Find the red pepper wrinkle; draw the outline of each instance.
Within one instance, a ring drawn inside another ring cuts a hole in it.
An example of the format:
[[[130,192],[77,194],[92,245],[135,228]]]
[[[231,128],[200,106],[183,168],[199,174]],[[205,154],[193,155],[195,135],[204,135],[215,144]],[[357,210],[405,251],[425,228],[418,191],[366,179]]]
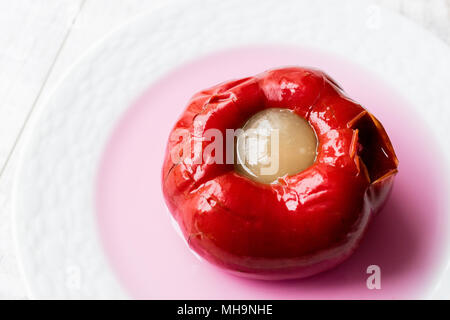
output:
[[[194,144],[194,139],[200,139],[201,148],[207,147],[206,129],[218,129],[225,136],[225,130],[241,128],[252,115],[267,108],[288,108],[307,120],[315,131],[318,140],[317,157],[312,166],[297,174],[281,177],[275,183],[262,185],[236,173],[233,165],[209,162],[195,163],[199,156],[193,151],[177,164],[171,163],[170,152],[179,146],[179,141],[169,141],[163,166],[162,179],[163,193],[169,209],[179,224],[191,248],[208,261],[241,276],[269,280],[307,277],[333,267],[345,260],[354,252],[374,214],[380,209],[387,198],[397,172],[398,161],[388,136],[380,122],[360,105],[348,98],[338,84],[322,71],[308,68],[290,67],[267,71],[255,76],[223,83],[201,92],[193,97],[172,130],[187,129],[193,135],[189,143]]]

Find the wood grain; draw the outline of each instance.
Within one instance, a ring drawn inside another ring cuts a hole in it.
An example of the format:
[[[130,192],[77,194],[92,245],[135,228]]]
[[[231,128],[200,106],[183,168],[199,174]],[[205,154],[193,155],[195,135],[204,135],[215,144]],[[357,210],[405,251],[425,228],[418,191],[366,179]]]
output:
[[[0,297],[23,297],[25,292],[18,270],[12,247],[10,220],[10,201],[13,170],[5,171],[6,165],[16,146],[20,135],[25,125],[27,117],[42,95],[44,85],[69,33],[75,18],[80,9],[82,0],[45,1],[22,0],[18,1],[0,1],[0,27],[3,31],[0,35],[0,68],[2,72],[0,78],[0,175],[1,182],[0,191]]]
[[[28,129],[28,122],[34,115],[32,110],[44,102],[57,82],[72,63],[91,46],[113,29],[131,17],[162,4],[165,0],[29,0],[7,1],[0,1],[0,30],[8,30],[0,34],[0,120],[0,294],[0,298],[26,298],[26,290],[19,273],[16,259],[14,254],[10,221],[11,217],[11,191],[19,151],[23,143],[21,134]],[[368,5],[374,4],[391,9],[416,22],[450,45],[450,0],[368,0]]]

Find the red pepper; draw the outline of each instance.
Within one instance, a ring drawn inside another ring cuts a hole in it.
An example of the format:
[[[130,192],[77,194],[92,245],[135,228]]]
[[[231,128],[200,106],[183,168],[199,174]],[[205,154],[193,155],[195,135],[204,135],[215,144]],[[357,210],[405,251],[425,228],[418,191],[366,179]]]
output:
[[[170,155],[180,148],[180,140],[169,140],[162,172],[162,188],[169,209],[179,225],[190,247],[202,257],[211,262],[237,274],[258,279],[282,279],[306,277],[336,266],[352,254],[360,241],[373,215],[379,211],[389,195],[397,169],[398,161],[388,136],[380,122],[360,105],[348,98],[336,82],[322,71],[296,67],[289,67],[265,72],[256,76],[224,83],[198,93],[193,97],[172,131],[183,128],[191,134],[187,142],[194,146],[194,139],[204,137],[205,131],[212,128],[220,130],[225,138],[225,130],[241,128],[252,115],[266,108],[289,108],[308,121],[315,131],[318,139],[317,157],[313,165],[300,173],[280,178],[276,183],[266,184],[255,182],[235,172],[233,164],[222,164],[200,161],[193,147],[190,156],[174,164]],[[209,143],[203,140],[203,147]]]

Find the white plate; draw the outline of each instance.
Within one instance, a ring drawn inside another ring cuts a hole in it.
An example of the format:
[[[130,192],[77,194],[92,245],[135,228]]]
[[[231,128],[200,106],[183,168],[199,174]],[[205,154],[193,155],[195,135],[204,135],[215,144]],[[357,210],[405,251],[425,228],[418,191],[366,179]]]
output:
[[[400,94],[408,99],[433,132],[448,162],[450,146],[446,138],[450,135],[450,96],[448,90],[450,79],[450,49],[435,37],[403,18],[362,1],[275,1],[209,0],[164,7],[148,14],[128,24],[104,40],[79,61],[62,81],[40,113],[22,155],[14,189],[15,233],[20,262],[30,295],[37,298],[119,298],[128,296],[119,284],[106,258],[98,236],[94,206],[94,191],[98,165],[106,142],[121,115],[146,88],[168,72],[194,58],[223,49],[245,45],[280,45],[299,46],[321,50],[347,59],[379,76]],[[442,273],[430,292],[436,297],[450,297],[450,284],[448,273]]]

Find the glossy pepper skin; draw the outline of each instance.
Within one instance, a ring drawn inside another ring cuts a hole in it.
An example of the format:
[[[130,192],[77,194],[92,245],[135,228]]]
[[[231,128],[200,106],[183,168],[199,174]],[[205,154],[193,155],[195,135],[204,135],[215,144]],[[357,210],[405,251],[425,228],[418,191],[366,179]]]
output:
[[[179,225],[190,247],[203,258],[236,274],[252,278],[272,280],[307,277],[336,266],[352,254],[360,241],[373,215],[378,212],[386,200],[392,187],[398,164],[393,147],[381,123],[360,105],[346,97],[340,86],[322,71],[307,68],[289,67],[265,72],[256,76],[224,83],[198,93],[193,97],[173,129],[187,129],[193,137],[202,137],[206,129],[215,128],[225,134],[225,129],[239,129],[254,114],[266,108],[288,108],[307,120],[315,131],[318,139],[317,157],[313,165],[298,174],[283,177],[273,184],[260,184],[236,173],[233,165],[193,161],[199,155],[195,153],[174,164],[170,155],[180,144],[179,140],[169,139],[162,172],[162,189],[169,209]]]

